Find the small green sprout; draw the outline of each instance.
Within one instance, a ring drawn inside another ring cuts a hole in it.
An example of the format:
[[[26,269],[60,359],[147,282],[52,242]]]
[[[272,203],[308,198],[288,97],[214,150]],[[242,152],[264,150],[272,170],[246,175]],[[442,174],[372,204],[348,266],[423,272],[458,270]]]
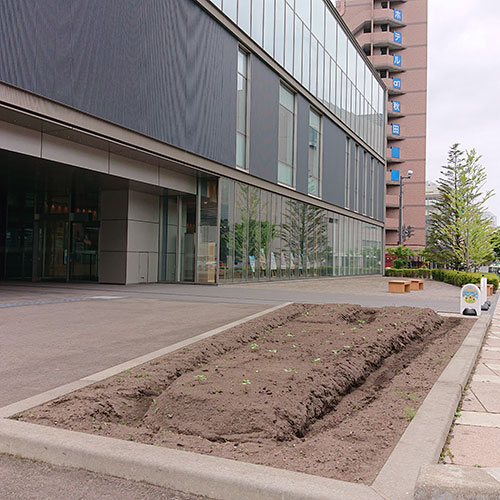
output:
[[[286,333],[287,337],[293,337],[295,336],[291,333],[287,333],[287,335]]]
[[[383,332],[383,328],[377,328],[377,332],[379,333]]]
[[[346,350],[350,350],[351,348],[351,346],[350,345],[346,345],[342,347]]]
[[[417,413],[416,410],[410,407],[407,407],[405,408],[406,418],[408,421],[412,421],[416,414]]]
[[[345,333],[340,333],[339,336],[345,336]]]
[[[293,368],[288,368],[283,370],[285,371],[283,372],[290,373],[297,373],[297,370]]]
[[[340,350],[338,349],[334,350],[331,351],[331,352],[336,355],[339,354]]]
[[[268,352],[272,353],[276,353],[279,351],[276,349],[269,349]]]
[[[367,337],[363,336],[362,339],[362,340],[366,342],[367,341]]]
[[[321,358],[317,357],[319,358],[315,358],[310,362],[315,363],[321,360]]]
[[[206,376],[204,375],[196,375],[195,377],[198,381],[202,382],[200,381],[206,380]],[[155,399],[154,401],[156,401]]]
[[[297,345],[293,344],[292,343],[292,348],[297,349],[298,348]]]
[[[245,379],[243,380],[242,380],[241,384],[244,385],[251,385],[251,381],[249,379]]]
[[[252,343],[251,345],[251,349],[254,350],[258,348],[258,344],[256,343]]]
[[[349,330],[354,331],[358,330],[357,329],[357,327],[353,327]]]

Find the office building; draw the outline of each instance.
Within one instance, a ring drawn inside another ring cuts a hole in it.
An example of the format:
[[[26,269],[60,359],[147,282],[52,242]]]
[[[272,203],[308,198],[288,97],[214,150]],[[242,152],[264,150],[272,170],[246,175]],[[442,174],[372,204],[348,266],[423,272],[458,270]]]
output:
[[[255,0],[123,0],[56,2],[49,0],[5,0],[0,3],[0,279],[99,281],[103,283],[177,282],[218,283],[380,273],[384,225],[385,113],[386,87],[329,1]]]
[[[426,128],[427,62],[427,0],[336,0],[336,7],[352,31],[360,45],[379,73],[388,90],[387,110],[388,120],[387,141],[386,246],[395,246],[398,242],[399,202],[399,181],[392,180],[391,171],[398,170],[400,175],[406,177],[409,170],[414,171],[411,180],[404,180],[403,213],[403,226],[412,226],[414,234],[405,244],[416,249],[425,247]]]

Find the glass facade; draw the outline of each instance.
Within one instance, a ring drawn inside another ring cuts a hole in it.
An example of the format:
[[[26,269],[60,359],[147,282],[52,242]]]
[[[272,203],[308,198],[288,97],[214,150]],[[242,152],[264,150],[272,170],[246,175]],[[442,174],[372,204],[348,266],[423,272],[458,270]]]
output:
[[[219,282],[228,282],[303,278],[310,277],[379,274],[381,269],[382,228],[308,204],[238,182],[223,178],[220,182],[221,203],[220,208],[220,241]]]
[[[210,0],[307,89],[378,153],[384,155],[385,116],[384,91],[374,75],[368,68],[361,54],[336,20],[331,7],[325,4],[325,0]]]

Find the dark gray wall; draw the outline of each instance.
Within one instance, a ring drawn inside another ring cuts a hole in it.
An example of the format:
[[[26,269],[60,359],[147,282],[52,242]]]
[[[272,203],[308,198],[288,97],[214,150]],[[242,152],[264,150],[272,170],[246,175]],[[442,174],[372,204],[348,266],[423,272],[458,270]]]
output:
[[[330,119],[323,119],[322,128],[323,138],[322,191],[323,199],[338,206],[344,207],[345,203],[345,163],[346,141],[346,134],[336,125]]]
[[[378,186],[379,194],[378,201],[379,199],[378,208],[378,212],[376,218],[381,221],[385,220],[385,170],[384,165],[380,162],[374,160],[377,169],[379,173],[378,180]]]
[[[296,187],[297,191],[306,194],[308,193],[308,180],[309,128],[309,124],[310,104],[305,98],[298,94],[297,99],[297,136],[297,150],[296,173]]]
[[[235,165],[236,80],[237,41],[191,0],[1,0],[0,5],[0,80],[55,100],[147,135],[229,165]]]
[[[249,173],[272,182],[277,182],[278,144],[279,104],[280,77],[275,73],[256,56],[251,56],[250,71],[250,135],[249,139],[250,157]]]

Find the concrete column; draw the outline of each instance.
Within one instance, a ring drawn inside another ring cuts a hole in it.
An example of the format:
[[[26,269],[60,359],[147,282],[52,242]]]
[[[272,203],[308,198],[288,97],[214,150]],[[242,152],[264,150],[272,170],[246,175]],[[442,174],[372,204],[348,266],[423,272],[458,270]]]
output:
[[[101,220],[99,250],[99,283],[127,284],[127,254],[128,210],[128,189],[122,189],[120,190],[105,190],[101,192]]]
[[[129,189],[128,206],[127,247],[127,276],[126,283],[157,282],[158,278],[159,223],[160,199],[159,195],[141,192]]]

